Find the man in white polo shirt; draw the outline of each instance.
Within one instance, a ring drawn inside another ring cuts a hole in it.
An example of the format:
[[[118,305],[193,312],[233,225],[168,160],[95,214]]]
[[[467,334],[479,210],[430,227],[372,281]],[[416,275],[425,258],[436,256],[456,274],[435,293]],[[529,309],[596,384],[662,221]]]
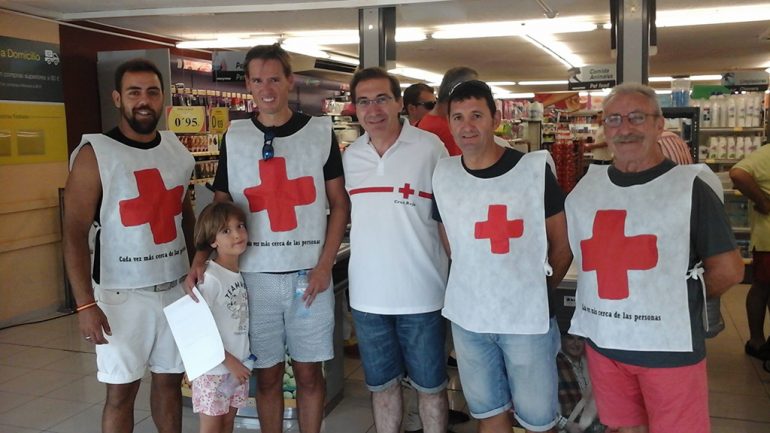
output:
[[[449,259],[441,248],[437,223],[431,219],[431,177],[436,163],[448,153],[436,135],[418,129],[399,119],[402,103],[399,81],[381,68],[367,68],[355,74],[350,87],[358,118],[366,132],[343,153],[346,187],[351,199],[351,255],[349,269],[350,299],[367,386],[373,393],[373,409],[376,428],[379,433],[395,433],[400,431],[402,408],[401,379],[407,377],[418,392],[420,416],[425,432],[442,433],[446,431],[448,406],[446,388],[445,322],[441,314]]]

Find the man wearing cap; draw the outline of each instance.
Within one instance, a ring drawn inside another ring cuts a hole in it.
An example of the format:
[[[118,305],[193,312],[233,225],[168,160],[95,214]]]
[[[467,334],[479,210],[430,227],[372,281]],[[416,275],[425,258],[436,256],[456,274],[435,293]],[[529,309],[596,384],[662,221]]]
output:
[[[550,168],[547,152],[522,153],[496,144],[493,135],[501,120],[490,89],[484,82],[473,80],[458,84],[447,97],[449,127],[463,155],[440,160],[432,177],[436,206],[434,217],[445,231],[444,244],[452,260],[443,313],[452,323],[452,331],[462,386],[471,414],[479,420],[480,432],[509,432],[513,424],[508,411],[513,407],[518,423],[530,432],[552,431],[558,419],[556,356],[560,344],[559,333],[549,295],[564,276],[571,260],[563,204],[564,197]]]
[[[614,88],[604,101],[604,124],[606,139],[615,157],[611,166],[592,165],[566,200],[570,242],[578,271],[576,306],[569,333],[586,337],[589,370],[602,423],[622,432],[710,432],[705,353],[705,298],[720,295],[742,279],[744,266],[737,249],[721,200],[721,183],[705,165],[677,165],[665,157],[657,141],[665,125],[654,89],[637,84],[625,83]]]

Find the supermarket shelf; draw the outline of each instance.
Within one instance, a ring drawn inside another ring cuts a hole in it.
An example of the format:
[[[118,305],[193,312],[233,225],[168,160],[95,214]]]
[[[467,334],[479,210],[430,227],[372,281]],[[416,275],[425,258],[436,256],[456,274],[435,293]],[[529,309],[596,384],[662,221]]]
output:
[[[750,233],[750,228],[748,227],[733,227],[732,229],[734,233]]]
[[[192,156],[197,157],[214,156],[218,156],[219,154],[219,152],[217,151],[215,152],[191,152]]]
[[[765,130],[761,127],[702,127],[699,132],[762,132]]]
[[[708,158],[702,161],[705,163],[708,164],[734,164],[740,161],[740,159],[716,159]]]

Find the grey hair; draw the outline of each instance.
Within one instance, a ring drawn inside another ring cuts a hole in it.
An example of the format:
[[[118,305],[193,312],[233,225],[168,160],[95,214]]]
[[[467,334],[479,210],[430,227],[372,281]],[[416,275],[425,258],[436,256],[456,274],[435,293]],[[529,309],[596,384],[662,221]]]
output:
[[[602,104],[603,108],[609,105],[615,97],[622,95],[633,94],[638,94],[644,96],[653,106],[653,111],[658,115],[662,115],[662,111],[656,94],[654,90],[648,86],[637,83],[623,83],[613,88],[609,94],[604,100]]]
[[[452,90],[455,87],[459,84],[466,81],[477,79],[478,75],[477,71],[469,67],[463,66],[459,66],[447,70],[443,77],[442,81],[439,88],[437,99],[442,103],[447,101]]]

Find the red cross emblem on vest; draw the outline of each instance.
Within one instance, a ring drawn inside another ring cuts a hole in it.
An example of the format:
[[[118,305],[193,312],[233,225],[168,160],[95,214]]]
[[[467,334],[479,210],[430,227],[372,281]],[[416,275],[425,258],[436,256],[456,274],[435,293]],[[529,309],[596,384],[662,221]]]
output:
[[[281,232],[294,230],[298,225],[295,207],[313,203],[316,198],[316,191],[313,176],[305,176],[293,179],[288,179],[286,168],[286,160],[282,157],[275,157],[269,160],[259,160],[260,185],[244,189],[244,193],[249,204],[249,210],[254,213],[266,210],[270,223],[270,227],[273,232]]]
[[[510,250],[510,239],[522,237],[524,229],[524,223],[523,219],[507,220],[507,205],[496,204],[488,206],[488,220],[475,223],[475,239],[490,239],[491,251],[494,254],[507,254]]]
[[[621,300],[629,297],[628,270],[648,270],[654,268],[658,261],[657,236],[649,234],[626,237],[625,232],[626,210],[600,210],[596,212],[593,227],[593,237],[580,242],[583,271],[596,271],[599,299]]]
[[[154,243],[159,245],[177,239],[177,229],[175,219],[182,211],[182,197],[184,193],[184,187],[180,185],[167,190],[158,168],[134,171],[139,197],[119,201],[119,211],[122,224],[127,227],[149,224]]]

